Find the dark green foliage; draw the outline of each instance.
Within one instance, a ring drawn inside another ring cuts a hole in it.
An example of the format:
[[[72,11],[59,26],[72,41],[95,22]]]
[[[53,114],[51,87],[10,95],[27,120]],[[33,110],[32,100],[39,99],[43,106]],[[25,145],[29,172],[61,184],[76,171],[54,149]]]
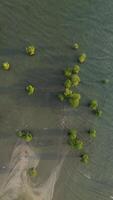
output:
[[[101,117],[103,113],[102,110],[101,111],[98,107],[95,111],[95,114],[99,117]]]
[[[78,139],[76,139],[74,147],[79,150],[82,150],[84,145],[83,141],[82,141]]]
[[[70,78],[72,74],[72,69],[68,67],[68,68],[65,69],[64,73],[65,77]]]
[[[96,110],[98,108],[98,104],[97,100],[91,100],[90,104],[89,105],[92,110]]]
[[[69,139],[69,143],[73,148],[75,146],[75,142],[77,138],[77,131],[74,129],[70,129],[72,130],[69,130],[68,135]]]
[[[70,129],[68,135],[69,133],[69,139],[72,141],[76,139],[77,137],[77,131],[74,129]]]
[[[93,112],[99,117],[103,116],[102,115],[102,110],[99,109],[99,106],[97,100],[92,100],[89,105]]]
[[[72,86],[76,86],[75,87],[79,85],[80,81],[80,77],[76,74],[74,74],[71,76]]]
[[[77,131],[75,129],[71,129],[68,134],[69,138],[69,143],[71,146],[72,147],[75,149],[79,150],[83,149],[83,141],[79,140],[77,137]]]
[[[86,54],[84,53],[80,55],[78,59],[81,64],[85,62],[87,58]]]
[[[64,96],[66,97],[70,97],[72,94],[72,90],[71,90],[67,88],[66,88],[64,92]]]
[[[82,154],[81,157],[81,161],[86,164],[88,164],[89,160],[89,158],[88,154]]]
[[[73,92],[71,96],[71,98],[80,100],[81,99],[81,95],[79,93]]]
[[[74,108],[80,107],[79,106],[80,102],[79,99],[70,98],[69,101],[70,105]]]
[[[33,137],[30,131],[26,130],[22,130],[17,132],[17,136],[26,141],[27,142],[28,142],[32,141]]]
[[[36,51],[36,48],[33,46],[29,46],[27,47],[26,48],[26,53],[30,56],[31,56],[35,55]]]
[[[96,138],[96,130],[94,129],[90,129],[88,132],[89,134],[92,138]]]
[[[4,62],[3,64],[2,62],[2,66],[3,70],[8,71],[10,68],[11,67],[9,63],[8,62]]]
[[[77,108],[78,107],[80,103],[81,95],[78,93],[72,93],[72,94],[69,99],[69,102],[72,107]]]
[[[80,47],[78,43],[74,43],[72,47],[74,49],[79,49],[79,47]]]
[[[64,84],[66,86],[64,87],[70,89],[72,85],[72,81],[71,83],[70,79],[67,79]]]
[[[62,102],[66,99],[65,98],[64,94],[60,93],[62,94],[58,94],[58,97],[61,102]]]
[[[76,66],[75,64],[72,70],[73,75],[74,74],[78,74],[80,71],[80,66],[76,64]]]
[[[26,90],[29,96],[30,95],[31,95],[35,93],[35,87],[33,85],[29,84],[26,88]]]
[[[38,176],[37,175],[37,170],[33,167],[29,169],[28,172],[29,176],[34,177]]]

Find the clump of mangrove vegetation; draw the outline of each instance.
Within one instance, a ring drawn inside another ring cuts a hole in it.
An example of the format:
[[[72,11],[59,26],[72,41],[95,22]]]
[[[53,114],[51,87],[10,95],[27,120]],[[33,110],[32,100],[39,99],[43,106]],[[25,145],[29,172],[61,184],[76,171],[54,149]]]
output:
[[[70,141],[72,141],[76,139],[77,137],[77,133],[76,129],[70,129],[68,133]]]
[[[36,48],[33,46],[29,46],[27,47],[26,48],[26,53],[30,56],[31,56],[35,55],[36,51]]]
[[[77,99],[71,98],[69,100],[70,105],[74,108],[75,108],[79,107],[80,103],[81,102]]]
[[[101,111],[98,107],[95,111],[95,114],[99,117],[101,117],[103,113],[102,110]]]
[[[72,73],[74,74],[78,74],[80,71],[80,66],[76,64],[76,65],[73,66]]]
[[[78,93],[72,93],[72,94],[69,99],[69,102],[72,107],[77,108],[80,104],[81,95]]]
[[[32,141],[33,137],[31,132],[27,130],[20,130],[22,131],[17,131],[17,136],[22,139],[26,141],[27,142],[28,142]]]
[[[83,149],[84,143],[83,141],[77,138],[75,144],[76,149],[81,150]]]
[[[83,64],[87,59],[87,55],[84,53],[78,57],[78,60],[79,64],[74,65],[73,68],[69,68],[69,67],[64,71],[64,75],[66,79],[66,80],[64,84],[65,90],[61,99],[67,99],[69,103],[73,108],[77,108],[80,104],[81,95],[76,91],[76,89],[79,85],[81,81],[80,78],[80,76],[78,75],[80,71],[80,66],[78,65],[81,64]],[[68,142],[71,147],[78,150],[83,150],[85,141],[80,140],[75,129],[70,129],[68,133]],[[89,106],[92,111],[99,117],[102,115],[102,110],[100,110],[99,105],[97,100],[94,99],[90,101]],[[81,157],[81,161],[86,164],[89,162],[89,155],[85,153],[84,153],[79,157]],[[90,137],[95,139],[96,137],[96,131],[94,128],[88,130],[88,133]],[[76,42],[73,46],[74,49],[78,49],[79,47],[79,46]],[[105,84],[109,83],[109,81],[110,80],[106,79],[102,81]]]
[[[89,160],[89,158],[88,154],[85,153],[80,156],[81,157],[81,161],[86,164],[88,164]]]
[[[72,48],[77,50],[78,48],[79,50],[80,45],[78,43],[74,43],[72,46]]]
[[[98,104],[97,100],[91,100],[90,104],[89,105],[92,111],[93,109],[93,111],[97,110],[98,106]]]
[[[89,129],[88,134],[91,136],[89,137],[96,138],[96,130],[94,129]]]
[[[85,62],[87,58],[87,55],[84,53],[80,55],[78,59],[79,63],[79,64],[75,64],[72,68],[70,67],[66,68],[64,71],[64,75],[66,79],[64,83],[64,92],[60,93],[58,96],[58,97],[62,103],[65,100],[67,100],[70,105],[74,108],[78,108],[80,104],[81,96],[79,92],[77,91],[76,90],[80,83],[81,82],[79,74],[80,70],[80,66],[78,65]],[[68,142],[71,147],[77,150],[83,150],[85,142],[80,139],[77,134],[77,130],[75,129],[70,129],[68,133]],[[89,106],[92,111],[95,112],[96,115],[101,116],[102,112],[99,108],[99,106],[97,100],[96,101],[95,99],[90,101]],[[88,154],[84,153],[79,157],[81,157],[81,161],[86,164],[89,162],[89,158]],[[88,133],[90,137],[95,138],[96,138],[96,130],[94,129],[89,129]],[[73,49],[78,49],[79,47],[79,46],[76,42],[73,46]]]
[[[38,173],[37,174],[37,170],[33,167],[31,168],[29,168],[28,171],[29,176],[34,177],[36,177]]]
[[[78,108],[80,104],[81,95],[76,90],[79,85],[81,81],[80,76],[78,75],[80,71],[80,67],[79,64],[76,64],[72,67],[67,67],[64,71],[64,76],[66,79],[64,83],[64,91],[61,92],[63,93],[59,93],[58,96],[59,100],[62,102],[64,102],[65,99],[69,104],[70,106],[74,108]],[[81,63],[85,62],[87,57],[84,53],[80,55],[78,61],[79,59],[79,63]],[[74,49],[78,49],[79,48],[79,44],[77,43],[76,42],[73,46]]]
[[[76,64],[77,65],[72,66],[74,67],[72,68],[69,67],[64,70],[64,75],[66,79],[64,83],[64,90],[63,92],[58,94],[58,97],[61,102],[63,102],[64,100],[68,100],[67,101],[71,107],[76,108],[80,105],[80,103],[81,95],[77,92],[75,92],[75,90],[80,83],[80,78],[78,74],[80,70],[80,66]]]
[[[65,88],[64,95],[66,97],[70,97],[72,94],[72,90],[68,88]]]
[[[87,55],[84,53],[80,55],[78,59],[79,63],[81,64],[85,62],[87,58]]]
[[[69,141],[69,145],[73,148],[78,150],[82,150],[83,149],[83,145],[84,145],[83,141],[78,138],[77,135],[77,131],[75,129],[71,129],[71,131],[70,129],[68,133]]]
[[[10,68],[11,67],[9,63],[8,62],[4,62],[3,64],[2,62],[2,66],[3,70],[8,71]]]
[[[74,74],[71,76],[72,86],[76,86],[75,87],[79,85],[80,81],[80,77],[76,74]]]
[[[90,101],[89,106],[94,113],[99,117],[103,116],[102,115],[102,110],[99,109],[99,105],[97,100],[91,100],[91,103]]]
[[[80,103],[81,95],[78,93],[76,93],[71,90],[67,88],[65,88],[63,99],[63,100],[66,99],[71,106],[71,107],[76,108],[80,105]],[[60,95],[60,97],[62,101],[62,97]]]
[[[61,102],[62,102],[66,99],[65,98],[64,94],[60,93],[59,95],[58,93],[58,97]]]
[[[30,95],[31,95],[35,93],[35,87],[33,85],[29,84],[29,85],[25,87],[27,88],[25,88],[29,96]]]
[[[72,74],[72,69],[69,67],[67,67],[64,71],[64,75],[66,78],[70,78]]]
[[[70,79],[67,79],[64,84],[65,88],[71,89],[70,88],[72,87],[72,83]]]

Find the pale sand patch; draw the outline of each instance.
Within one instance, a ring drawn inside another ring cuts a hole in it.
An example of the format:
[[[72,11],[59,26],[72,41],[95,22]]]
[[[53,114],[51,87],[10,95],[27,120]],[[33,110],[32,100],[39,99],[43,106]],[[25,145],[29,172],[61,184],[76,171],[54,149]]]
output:
[[[59,176],[59,175],[66,153],[63,156],[60,161],[54,169],[53,169],[51,174],[47,180],[41,185],[37,188],[37,186],[32,184],[29,176],[27,172],[29,168],[33,167],[37,168],[40,160],[39,156],[37,157],[33,150],[31,146],[24,142],[20,144],[17,144],[13,151],[10,163],[9,168],[10,169],[4,182],[4,183],[0,189],[0,199],[3,200],[15,200],[19,198],[20,197],[24,198],[26,200],[52,200],[53,198],[54,190],[56,182]]]

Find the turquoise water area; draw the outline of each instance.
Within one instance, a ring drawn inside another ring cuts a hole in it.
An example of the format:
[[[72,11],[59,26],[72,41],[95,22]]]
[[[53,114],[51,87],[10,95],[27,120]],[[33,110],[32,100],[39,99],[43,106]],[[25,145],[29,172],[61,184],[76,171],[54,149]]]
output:
[[[97,139],[93,142],[88,140],[85,148],[91,159],[90,163],[86,166],[80,163],[78,156],[72,152],[67,157],[65,161],[59,178],[54,191],[54,200],[101,200],[113,199],[113,160],[112,158],[113,152],[113,83],[112,79],[113,75],[113,58],[112,54],[113,48],[113,0],[84,0],[40,0],[29,0],[25,1],[19,0],[0,0],[0,62],[7,61],[11,63],[12,67],[9,72],[4,72],[1,68],[0,73],[0,173],[1,181],[7,171],[10,158],[16,142],[17,142],[16,131],[19,129],[30,129],[33,133],[34,138],[32,145],[36,153],[41,152],[42,159],[39,168],[39,179],[42,180],[50,173],[52,167],[55,163],[54,160],[59,157],[65,143],[66,134],[67,129],[72,127],[77,129],[80,137],[86,138],[86,131],[91,127],[97,128]],[[57,99],[56,94],[63,89],[64,78],[62,72],[67,65],[72,66],[76,63],[77,55],[80,52],[85,52],[88,56],[88,60],[85,64],[81,66],[81,73],[80,71],[81,82],[79,89],[82,96],[81,105],[79,109],[75,110],[66,105],[61,104]],[[98,100],[103,111],[103,117],[98,119],[88,110],[87,103],[93,98]],[[24,48],[30,44],[36,45],[37,53],[33,58],[26,56]],[[25,91],[25,86],[29,83],[35,84],[37,91],[36,95],[28,97]],[[80,43],[80,48],[78,53],[71,49],[72,44],[76,41]],[[106,78],[110,80],[109,84],[105,85],[100,82]]]

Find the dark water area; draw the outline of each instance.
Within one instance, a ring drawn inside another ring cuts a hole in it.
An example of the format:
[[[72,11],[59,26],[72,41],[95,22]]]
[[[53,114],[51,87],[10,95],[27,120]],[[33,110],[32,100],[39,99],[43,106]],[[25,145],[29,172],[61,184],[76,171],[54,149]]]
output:
[[[30,129],[33,133],[34,138],[32,145],[36,153],[41,152],[42,158],[39,168],[39,179],[42,180],[49,174],[53,165],[55,165],[55,160],[59,158],[63,148],[66,144],[66,137],[67,129],[72,128],[77,128],[80,137],[86,138],[86,131],[91,127],[97,128],[97,137],[95,141],[86,143],[85,149],[89,154],[91,162],[87,165],[83,165],[79,160],[78,155],[71,153],[66,158],[62,168],[61,173],[55,188],[53,200],[101,200],[113,199],[113,161],[112,157],[113,153],[113,86],[113,58],[112,54],[113,50],[113,0],[104,1],[100,0],[56,0],[29,0],[25,1],[19,0],[0,0],[0,62],[6,61],[10,62],[12,66],[11,70],[7,72],[0,70],[0,172],[1,180],[7,170],[10,158],[16,142],[17,142],[16,131],[19,129]],[[68,66],[73,66],[76,62],[78,54],[84,52],[89,56],[87,62],[81,66],[81,70],[80,75],[81,79],[81,83],[78,89],[82,97],[80,109],[75,110],[66,105],[59,103],[56,96],[57,93],[62,90],[64,79],[62,71]],[[103,116],[98,119],[88,110],[87,103],[92,99],[97,99],[103,111]],[[29,82],[36,86],[38,92],[33,96],[28,96],[25,91],[25,87]],[[37,54],[33,57],[26,56],[25,47],[32,43],[37,49]],[[71,48],[72,44],[76,41],[80,43],[80,48],[77,53]],[[100,82],[104,79],[110,79],[109,84],[105,85]]]

